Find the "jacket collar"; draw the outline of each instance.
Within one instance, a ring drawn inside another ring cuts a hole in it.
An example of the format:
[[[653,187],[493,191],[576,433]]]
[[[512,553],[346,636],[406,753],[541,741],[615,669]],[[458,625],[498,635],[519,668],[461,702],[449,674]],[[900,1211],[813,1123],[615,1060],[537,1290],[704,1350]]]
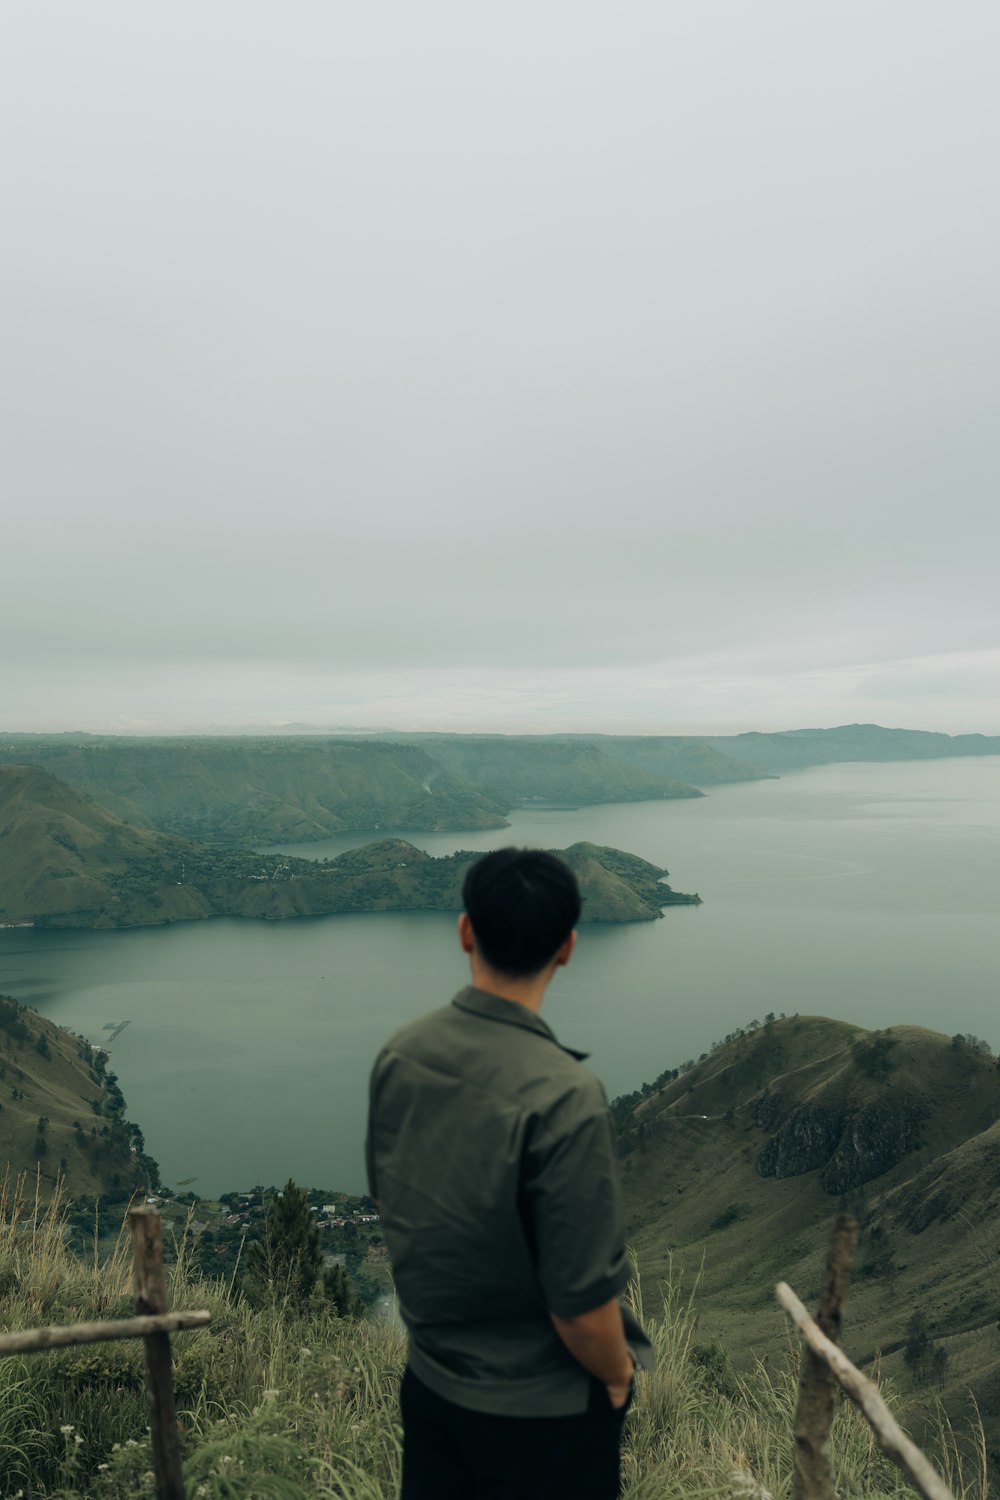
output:
[[[470,985],[458,993],[452,1002],[456,1007],[479,1017],[535,1032],[553,1043],[576,1060],[583,1061],[590,1055],[562,1045],[545,1021],[537,1013],[518,1003]]]

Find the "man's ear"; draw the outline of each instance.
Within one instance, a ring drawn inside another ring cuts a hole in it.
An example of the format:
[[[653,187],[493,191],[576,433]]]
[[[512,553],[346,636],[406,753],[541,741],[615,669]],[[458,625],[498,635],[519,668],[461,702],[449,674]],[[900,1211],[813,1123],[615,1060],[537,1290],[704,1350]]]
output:
[[[458,918],[457,929],[460,946],[464,953],[471,955],[475,949],[475,939],[470,919],[466,913],[462,912]]]
[[[573,930],[558,951],[555,957],[555,963],[557,967],[564,966],[569,963],[576,946],[577,936],[576,930]]]

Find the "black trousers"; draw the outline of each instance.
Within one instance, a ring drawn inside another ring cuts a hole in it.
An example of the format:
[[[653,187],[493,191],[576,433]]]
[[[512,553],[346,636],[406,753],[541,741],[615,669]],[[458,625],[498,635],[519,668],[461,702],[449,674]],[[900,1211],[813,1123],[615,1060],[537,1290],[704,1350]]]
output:
[[[401,1384],[400,1401],[404,1433],[401,1500],[615,1500],[620,1494],[619,1453],[625,1408],[618,1412],[611,1406],[605,1387],[593,1380],[588,1411],[575,1416],[530,1418],[486,1414],[460,1407],[433,1393],[407,1368]]]

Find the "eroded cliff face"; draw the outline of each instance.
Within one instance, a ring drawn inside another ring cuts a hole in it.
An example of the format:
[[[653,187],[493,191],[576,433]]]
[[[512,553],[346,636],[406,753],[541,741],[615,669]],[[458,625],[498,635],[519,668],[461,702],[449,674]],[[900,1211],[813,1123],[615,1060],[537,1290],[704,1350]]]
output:
[[[961,1034],[950,1037],[905,1025],[874,1032],[824,1018],[771,1016],[713,1048],[711,1053],[612,1103],[627,1163],[639,1178],[637,1150],[655,1166],[654,1208],[664,1206],[662,1184],[704,1170],[719,1174],[715,1154],[739,1140],[740,1169],[726,1172],[728,1196],[691,1227],[699,1235],[734,1203],[788,1201],[787,1191],[772,1200],[764,1183],[810,1175],[828,1195],[850,1195],[888,1175],[895,1219],[914,1229],[958,1211],[965,1196],[980,1194],[984,1182],[996,1183],[996,1213],[1000,1216],[1000,1061],[981,1039]],[[702,1137],[706,1144],[705,1166],[691,1167],[691,1149]],[[742,1171],[752,1172],[758,1190],[738,1183]],[[930,1171],[931,1165],[948,1157],[948,1169]]]
[[[785,1117],[780,1096],[766,1093],[753,1104],[753,1119],[762,1129],[774,1131],[757,1157],[757,1171],[761,1177],[788,1178],[823,1167],[820,1182],[828,1193],[840,1195],[882,1175],[922,1143],[921,1128],[929,1110],[919,1098],[902,1094],[848,1108],[809,1102],[795,1105]]]
[[[839,1112],[808,1102],[793,1108],[764,1146],[758,1157],[757,1170],[762,1177],[784,1178],[796,1176],[822,1166],[829,1160],[837,1146],[843,1130],[843,1119]],[[761,1110],[762,1118],[756,1118],[756,1122],[766,1129],[777,1123],[773,1109]]]
[[[929,1113],[928,1106],[919,1099],[902,1096],[869,1104],[847,1118],[837,1147],[821,1176],[822,1185],[829,1193],[840,1194],[882,1175],[909,1153],[918,1149],[923,1143],[922,1126]]]

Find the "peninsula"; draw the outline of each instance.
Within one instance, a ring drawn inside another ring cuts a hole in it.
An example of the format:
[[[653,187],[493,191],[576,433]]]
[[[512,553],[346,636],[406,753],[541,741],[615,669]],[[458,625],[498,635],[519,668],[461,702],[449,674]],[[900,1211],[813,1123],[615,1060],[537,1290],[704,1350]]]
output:
[[[480,851],[464,851],[436,859],[399,838],[379,840],[330,860],[312,861],[274,852],[219,848],[133,826],[48,773],[34,766],[0,765],[0,924],[93,928],[134,927],[225,915],[274,920],[348,912],[406,910],[459,911],[462,877]],[[663,881],[668,871],[623,851],[583,842],[561,852],[581,882],[584,922],[654,921],[668,904],[699,904],[699,897],[672,891]]]

